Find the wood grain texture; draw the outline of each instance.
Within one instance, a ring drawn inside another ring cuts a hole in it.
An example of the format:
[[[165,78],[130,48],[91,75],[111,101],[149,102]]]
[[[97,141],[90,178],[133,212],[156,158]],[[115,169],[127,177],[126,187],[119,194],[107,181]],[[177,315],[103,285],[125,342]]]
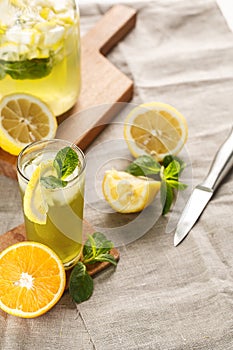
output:
[[[25,241],[26,239],[25,225],[21,224],[0,236],[0,253],[9,246],[19,242]],[[104,263],[97,263],[87,266],[87,270],[90,275],[93,276],[97,275],[97,274],[113,265],[107,262],[102,262]],[[92,226],[86,221],[84,221],[83,232],[84,240],[86,239],[87,235],[95,233],[94,232],[94,230]],[[110,252],[118,262],[120,256],[119,251],[115,248],[113,248]],[[67,279],[67,284],[66,288],[68,288],[69,278],[69,277],[72,270],[71,268],[70,270],[66,271]]]
[[[135,26],[136,20],[136,11],[132,8],[122,5],[115,5],[107,12],[95,26],[85,35],[81,38],[81,65],[82,85],[80,97],[74,107],[62,115],[58,117],[59,128],[57,137],[66,139],[70,129],[69,122],[70,117],[75,117],[75,122],[78,128],[75,128],[75,133],[70,141],[74,142],[84,150],[96,137],[116,114],[118,109],[123,108],[123,104],[113,105],[118,102],[129,102],[133,95],[133,82],[118,69],[104,56]],[[16,178],[16,158],[0,149],[0,174],[10,177]],[[90,110],[94,107],[103,104],[108,104],[102,113],[93,114],[90,118],[86,118],[83,111]],[[63,123],[64,119],[67,122]]]
[[[15,156],[11,155],[3,150],[4,149],[0,148],[0,174],[7,176],[11,178],[16,179],[16,167],[17,159]]]

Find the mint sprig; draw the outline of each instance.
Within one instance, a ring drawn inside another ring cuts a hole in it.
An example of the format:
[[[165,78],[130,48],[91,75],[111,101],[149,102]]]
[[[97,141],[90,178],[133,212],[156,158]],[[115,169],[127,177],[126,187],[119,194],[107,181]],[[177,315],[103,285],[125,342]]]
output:
[[[160,190],[161,196],[161,201],[163,206],[163,210],[162,214],[164,215],[168,213],[172,205],[174,198],[174,190],[183,190],[187,188],[187,185],[179,181],[179,177],[186,165],[181,159],[175,156],[169,155],[164,158],[161,164],[156,161],[152,156],[148,155],[139,156],[139,157],[131,163],[129,165],[125,170],[127,172],[135,176],[139,176],[158,177],[161,181],[161,186]]]
[[[46,188],[51,189],[60,188],[65,187],[68,183],[69,182],[63,180],[73,173],[76,168],[76,167],[80,165],[80,161],[77,154],[71,147],[67,146],[59,151],[56,156],[53,162],[53,166],[56,170],[57,176],[58,177],[51,175],[44,177],[42,176],[40,180],[42,185]]]
[[[67,146],[59,151],[56,156],[54,160],[53,165],[57,172],[57,175],[59,179],[63,180],[70,175],[71,175],[76,168],[79,164],[80,162],[77,154],[72,148]]]
[[[154,175],[160,173],[161,166],[155,159],[150,156],[144,155],[143,155],[139,157],[128,166],[125,171],[135,176],[145,176]]]
[[[11,61],[0,60],[0,79],[3,79],[7,73],[12,79],[18,80],[22,80],[29,79],[31,80],[43,78],[50,74],[52,70],[53,66],[53,57],[51,56],[47,58],[40,58],[42,59],[37,58],[29,60]]]
[[[61,188],[66,186],[67,185],[67,181],[64,181],[59,178],[56,177],[52,175],[50,175],[46,177],[41,177],[40,180],[41,184],[46,188],[51,189]]]
[[[171,186],[165,180],[161,182],[161,186],[160,190],[161,196],[161,202],[163,206],[163,208],[162,215],[166,215],[169,211],[172,205],[174,197],[174,194]]]
[[[114,264],[112,265],[116,265],[116,261],[115,258],[108,252],[113,248],[113,244],[111,241],[107,240],[103,233],[97,232],[96,232],[92,235],[89,235],[89,236],[84,246],[83,253],[83,260],[82,260],[84,264],[92,264],[98,262],[108,262]]]
[[[83,257],[74,268],[71,273],[69,283],[69,292],[71,296],[76,303],[80,303],[89,299],[93,292],[94,286],[92,277],[88,274],[87,270],[86,265],[91,264],[98,262],[107,262],[112,264],[116,267],[117,263],[113,255],[110,254],[110,251],[113,247],[113,243],[106,238],[105,235],[99,232],[95,232],[94,234],[89,236],[85,243],[83,251]]]
[[[185,166],[183,162],[179,161],[178,160],[177,158],[172,160],[170,157],[170,163],[166,160],[165,159],[165,164],[167,164],[166,169],[163,164],[161,167],[160,175],[162,183],[161,187],[162,203],[164,203],[163,210],[163,215],[167,214],[169,211],[173,202],[174,198],[174,189],[179,190],[183,190],[187,188],[187,185],[179,181],[179,176],[183,170]]]

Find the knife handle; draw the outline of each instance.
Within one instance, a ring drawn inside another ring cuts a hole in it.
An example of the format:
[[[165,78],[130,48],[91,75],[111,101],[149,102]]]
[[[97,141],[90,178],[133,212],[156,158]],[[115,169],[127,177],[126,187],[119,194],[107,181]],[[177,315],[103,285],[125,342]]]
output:
[[[228,137],[222,145],[215,156],[207,176],[204,180],[201,185],[210,189],[214,191],[232,167],[233,165],[233,126]]]

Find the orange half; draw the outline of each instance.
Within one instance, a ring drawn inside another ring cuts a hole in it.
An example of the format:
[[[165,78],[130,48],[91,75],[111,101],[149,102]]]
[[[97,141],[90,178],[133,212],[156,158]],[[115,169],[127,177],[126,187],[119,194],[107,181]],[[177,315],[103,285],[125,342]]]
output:
[[[49,248],[42,244],[34,242],[20,242],[9,247],[0,254],[0,308],[4,311],[12,315],[27,318],[33,318],[42,315],[53,307],[59,300],[64,292],[66,281],[65,271],[62,263],[58,256]]]

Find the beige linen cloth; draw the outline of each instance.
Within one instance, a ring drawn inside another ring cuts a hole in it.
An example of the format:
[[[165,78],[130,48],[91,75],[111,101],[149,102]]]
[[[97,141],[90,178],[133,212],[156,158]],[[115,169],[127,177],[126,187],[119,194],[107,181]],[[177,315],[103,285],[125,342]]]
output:
[[[173,248],[173,233],[165,233],[171,214],[166,217],[161,217],[147,233],[135,241],[120,247],[121,258],[116,270],[110,269],[96,277],[94,293],[89,301],[76,306],[71,300],[67,292],[52,310],[40,318],[29,320],[19,319],[0,312],[0,350],[56,349],[65,350],[150,350],[228,350],[233,349],[233,253],[233,213],[232,209],[233,195],[233,176],[231,172],[216,193],[192,231],[180,246]],[[172,104],[186,116],[189,127],[189,136],[186,149],[192,163],[192,182],[194,186],[203,179],[218,148],[227,136],[233,122],[233,37],[214,1],[157,0],[149,3],[138,3],[134,5],[138,10],[137,27],[109,54],[109,59],[135,82],[134,103],[160,101]],[[17,182],[0,176],[0,234],[19,224],[23,221]],[[82,26],[83,33],[91,28],[108,8],[106,5],[81,6]],[[96,143],[113,139],[112,130],[109,126],[96,141]],[[108,214],[103,215],[99,214],[94,217],[91,223],[95,225],[96,221],[107,220]],[[86,216],[90,215],[90,208],[86,208]],[[122,131],[119,127],[119,138]]]

